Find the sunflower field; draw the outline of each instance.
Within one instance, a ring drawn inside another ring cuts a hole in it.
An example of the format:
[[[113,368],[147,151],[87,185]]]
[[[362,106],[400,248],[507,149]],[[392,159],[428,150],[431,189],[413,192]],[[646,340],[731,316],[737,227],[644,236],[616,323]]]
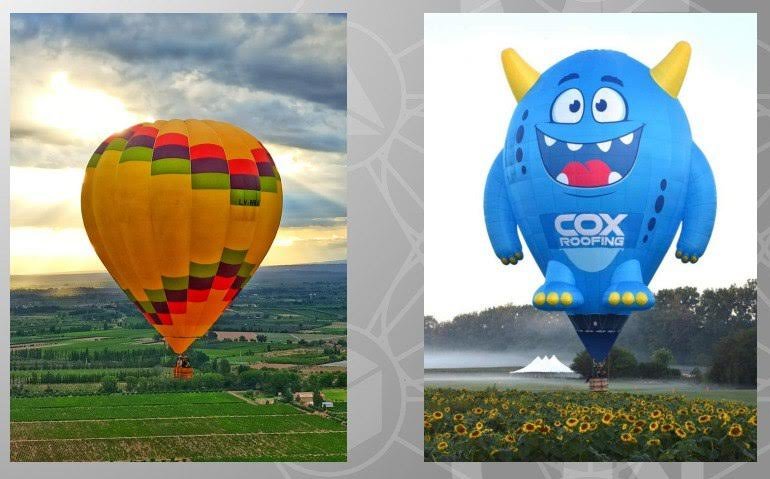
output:
[[[755,461],[757,444],[757,409],[741,402],[687,398],[671,394],[649,395],[611,392],[599,393],[568,391],[538,392],[488,389],[482,392],[459,389],[425,388],[424,453],[427,461],[674,461]]]

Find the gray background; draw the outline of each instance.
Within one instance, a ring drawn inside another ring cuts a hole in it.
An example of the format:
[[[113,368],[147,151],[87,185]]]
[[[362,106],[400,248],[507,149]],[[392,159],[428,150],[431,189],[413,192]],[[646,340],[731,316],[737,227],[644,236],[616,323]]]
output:
[[[770,300],[766,294],[770,279],[770,125],[769,40],[763,14],[769,10],[767,1],[607,0],[479,0],[425,1],[408,0],[314,1],[213,0],[60,1],[3,1],[0,22],[0,101],[0,176],[2,188],[0,223],[8,227],[8,210],[9,100],[9,11],[127,11],[138,12],[163,11],[348,11],[348,28],[349,276],[349,462],[333,464],[178,463],[174,464],[8,464],[9,431],[8,426],[8,234],[0,235],[1,348],[0,379],[0,473],[2,477],[47,478],[213,478],[257,477],[262,478],[348,477],[385,478],[586,478],[706,478],[759,477],[763,462],[768,462],[768,398],[770,347],[767,326],[759,327],[760,463],[573,463],[441,464],[423,463],[422,445],[423,143],[423,13],[447,11],[504,12],[585,12],[618,11],[653,12],[759,11],[758,68],[758,139],[759,181],[758,190],[759,318],[766,322]]]

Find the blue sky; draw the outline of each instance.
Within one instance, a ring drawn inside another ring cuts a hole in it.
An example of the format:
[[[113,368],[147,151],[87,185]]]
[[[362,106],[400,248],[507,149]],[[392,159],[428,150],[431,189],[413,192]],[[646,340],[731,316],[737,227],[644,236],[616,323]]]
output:
[[[12,273],[25,273],[94,270],[100,267],[83,233],[79,212],[79,191],[83,169],[92,151],[106,135],[138,121],[172,118],[212,118],[237,124],[264,142],[275,159],[284,180],[285,204],[282,228],[265,264],[283,264],[344,259],[346,255],[345,202],[346,129],[346,24],[344,15],[298,14],[14,14],[11,18],[11,217]],[[53,241],[61,245],[60,254],[38,252]]]

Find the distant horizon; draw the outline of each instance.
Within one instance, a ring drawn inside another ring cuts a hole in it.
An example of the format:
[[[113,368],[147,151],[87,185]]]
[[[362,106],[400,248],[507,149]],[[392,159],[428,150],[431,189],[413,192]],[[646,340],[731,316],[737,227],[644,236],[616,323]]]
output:
[[[100,270],[76,271],[48,272],[40,273],[14,274],[10,274],[10,278],[17,277],[47,276],[66,275],[91,274],[102,274],[111,275],[105,268]],[[313,262],[282,264],[274,264],[259,266],[259,269],[296,266],[324,265],[337,264],[346,264],[348,259],[340,259],[338,260],[332,260]]]

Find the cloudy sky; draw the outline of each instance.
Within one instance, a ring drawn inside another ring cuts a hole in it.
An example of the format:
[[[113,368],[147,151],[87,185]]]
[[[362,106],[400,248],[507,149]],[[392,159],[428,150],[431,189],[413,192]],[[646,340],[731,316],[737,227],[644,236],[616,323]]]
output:
[[[588,49],[605,48],[625,52],[648,66],[657,64],[680,39],[692,44],[692,58],[679,98],[687,114],[694,139],[708,159],[717,183],[718,206],[715,229],[703,260],[686,266],[674,259],[675,240],[650,285],[652,291],[689,284],[700,289],[728,286],[756,277],[757,243],[756,203],[757,199],[756,14],[599,14],[511,14],[495,15],[461,14],[432,14],[425,19],[425,314],[449,321],[456,315],[509,303],[528,304],[543,278],[525,244],[525,261],[516,266],[503,266],[493,253],[486,232],[483,215],[483,190],[488,170],[502,145],[515,103],[501,67],[500,52],[509,46],[540,72],[573,53]]]
[[[273,15],[137,14],[13,14],[11,22],[11,274],[28,274],[103,270],[91,248],[81,222],[79,196],[85,166],[93,150],[109,134],[141,121],[175,118],[212,118],[237,124],[264,142],[279,167],[285,189],[283,221],[274,246],[263,264],[291,264],[345,259],[346,253],[345,199],[346,129],[346,27],[343,15],[283,14]]]

